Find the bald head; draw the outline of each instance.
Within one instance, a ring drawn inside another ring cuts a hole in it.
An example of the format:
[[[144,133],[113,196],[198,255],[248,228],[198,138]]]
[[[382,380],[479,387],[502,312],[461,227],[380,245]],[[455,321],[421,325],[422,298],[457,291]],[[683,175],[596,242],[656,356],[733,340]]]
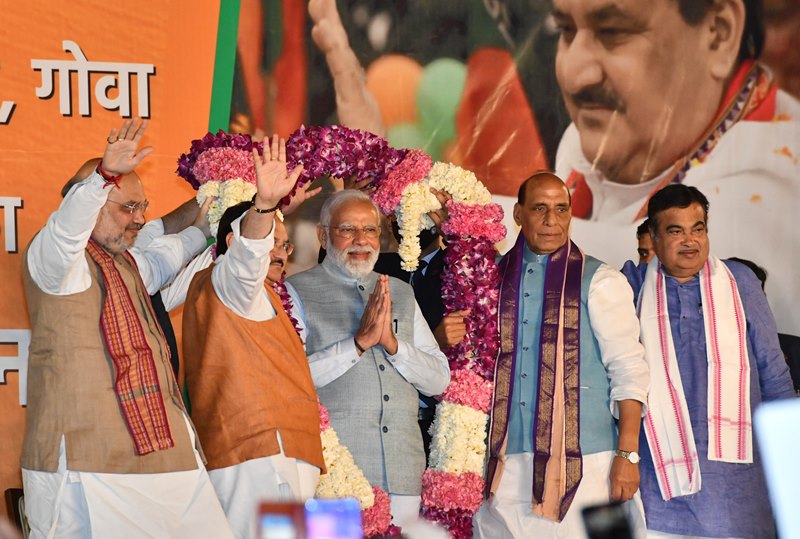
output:
[[[517,204],[524,205],[529,192],[542,185],[549,186],[559,186],[564,188],[571,207],[571,194],[565,183],[557,176],[553,173],[548,171],[539,171],[527,178],[520,186],[518,192],[518,199]]]
[[[102,158],[91,158],[83,164],[78,170],[64,185],[61,190],[61,195],[63,199],[73,186],[87,178],[97,167],[102,162]]]

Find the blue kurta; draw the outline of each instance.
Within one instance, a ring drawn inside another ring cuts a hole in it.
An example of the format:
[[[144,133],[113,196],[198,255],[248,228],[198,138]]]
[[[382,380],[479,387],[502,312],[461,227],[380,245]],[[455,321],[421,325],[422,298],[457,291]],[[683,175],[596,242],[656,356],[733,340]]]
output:
[[[524,249],[519,302],[519,319],[513,387],[509,412],[507,454],[533,452],[534,424],[538,386],[538,356],[542,318],[542,304],[544,300],[544,282],[545,272],[550,255],[540,255],[532,252],[526,245]],[[614,450],[617,442],[617,431],[615,421],[610,412],[610,383],[606,369],[602,362],[599,347],[591,326],[588,311],[588,294],[592,279],[602,262],[589,256],[585,256],[581,290],[580,327],[580,448],[583,455]]]
[[[708,379],[705,334],[699,277],[695,276],[683,284],[668,275],[665,280],[670,324],[672,336],[698,454],[701,474],[701,490],[696,494],[663,500],[659,489],[652,459],[643,428],[640,437],[641,456],[640,473],[641,477],[640,488],[646,516],[648,529],[669,533],[709,537],[734,537],[762,539],[776,536],[758,449],[754,442],[753,464],[735,464],[708,460],[708,423],[707,419]],[[760,402],[795,396],[792,383],[778,340],[776,325],[760,283],[750,269],[736,262],[724,261],[736,280],[747,323],[747,341],[749,357],[751,410],[755,410]],[[623,270],[632,285],[637,298],[643,279],[645,266],[626,265]]]

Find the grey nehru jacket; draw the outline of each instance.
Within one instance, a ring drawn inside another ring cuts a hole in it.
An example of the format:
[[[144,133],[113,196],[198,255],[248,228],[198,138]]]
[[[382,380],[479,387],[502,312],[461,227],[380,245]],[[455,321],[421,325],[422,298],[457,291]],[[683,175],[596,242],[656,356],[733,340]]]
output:
[[[389,277],[392,306],[392,327],[398,339],[398,352],[390,357],[380,345],[372,347],[359,357],[353,342],[367,301],[379,275],[373,272],[361,281],[346,274],[328,256],[322,264],[291,277],[289,281],[296,289],[305,309],[308,331],[306,346],[312,373],[320,400],[329,410],[332,425],[341,440],[348,448],[372,485],[380,486],[391,494],[420,495],[422,474],[426,464],[418,422],[418,392],[436,394],[443,392],[449,381],[449,368],[416,304],[412,288],[398,279]]]

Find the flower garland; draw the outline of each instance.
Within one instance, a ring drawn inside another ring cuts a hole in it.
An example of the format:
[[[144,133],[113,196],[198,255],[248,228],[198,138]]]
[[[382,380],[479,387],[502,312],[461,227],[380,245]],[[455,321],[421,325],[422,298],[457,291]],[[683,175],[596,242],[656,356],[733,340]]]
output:
[[[505,231],[497,218],[502,219],[502,209],[491,201],[491,195],[484,185],[469,171],[448,163],[436,162],[430,169],[425,177],[416,182],[407,184],[403,189],[395,213],[402,238],[398,250],[402,260],[402,268],[408,271],[414,271],[418,264],[420,249],[418,236],[421,230],[434,227],[434,223],[427,214],[432,211],[439,209],[441,205],[435,195],[431,192],[431,188],[448,193],[456,204],[467,205],[459,214],[456,220],[452,221],[449,229],[454,236],[475,237],[479,234],[504,237]],[[491,208],[476,216],[470,216],[469,212],[484,207]],[[462,228],[476,222],[475,229]]]
[[[413,151],[391,171],[372,196],[383,212],[394,212],[402,238],[399,247],[403,270],[416,270],[420,253],[419,232],[434,225],[427,213],[440,209],[440,202],[430,189],[448,192],[451,198],[447,203],[447,219],[440,226],[447,238],[448,245],[442,277],[442,296],[446,313],[468,308],[470,314],[465,318],[466,336],[461,342],[445,351],[451,367],[451,381],[440,399],[431,431],[432,438],[429,466],[422,478],[422,515],[447,528],[453,538],[472,538],[472,519],[483,500],[486,433],[493,390],[494,362],[499,346],[499,334],[496,326],[500,276],[495,260],[497,253],[493,245],[505,237],[502,208],[492,202],[490,193],[473,173],[451,164],[430,161],[421,152]]]
[[[300,187],[326,174],[341,179],[352,177],[361,180],[371,178],[374,185],[379,185],[393,167],[402,161],[408,152],[391,148],[385,139],[369,132],[333,125],[334,126],[311,127],[302,126],[290,136],[286,143],[287,167],[290,171],[300,163],[305,167],[295,186]],[[294,190],[284,200],[285,202],[294,194]]]
[[[188,154],[182,154],[178,160],[178,168],[176,172],[198,191],[197,202],[201,206],[207,198],[216,197],[209,207],[208,217],[212,234],[216,235],[219,222],[226,209],[241,202],[252,199],[256,192],[256,180],[252,154],[253,147],[261,151],[263,145],[253,141],[249,135],[228,134],[221,130],[215,135],[209,132],[201,139],[193,140]]]
[[[399,249],[403,268],[410,271],[416,269],[420,252],[418,232],[435,224],[426,214],[441,207],[431,188],[448,192],[453,199],[447,202],[448,218],[440,227],[449,242],[442,279],[442,294],[446,312],[469,309],[466,319],[467,335],[461,343],[446,350],[451,370],[451,381],[442,395],[431,430],[432,441],[429,465],[422,478],[422,515],[446,527],[454,539],[472,537],[472,518],[482,502],[484,485],[483,470],[486,452],[485,435],[493,389],[494,362],[500,344],[496,325],[500,278],[495,260],[497,253],[493,245],[505,236],[505,228],[501,223],[502,209],[491,201],[491,195],[472,173],[452,164],[434,163],[421,150],[395,151],[374,135],[337,126],[321,128],[300,128],[287,142],[287,159],[294,164],[304,164],[305,172],[298,185],[325,174],[343,177],[372,178],[372,199],[383,213],[395,215],[402,237]],[[323,493],[336,496],[345,491],[365,495],[366,489],[361,480],[363,473],[337,448],[338,440],[329,435],[322,444],[345,463],[337,465],[346,472],[329,476],[322,487]]]
[[[402,529],[391,524],[390,501],[389,495],[379,487],[371,487],[362,470],[357,466],[351,453],[345,446],[341,444],[335,431],[331,426],[328,410],[319,402],[320,421],[323,455],[328,473],[321,475],[316,492],[317,497],[331,499],[349,497],[354,497],[358,500],[362,510],[362,524],[364,537],[399,537]]]
[[[280,298],[283,308],[290,320],[296,332],[300,335],[301,330],[299,321],[294,317],[293,310],[294,307],[292,298],[285,284],[285,280],[286,272],[284,271],[281,276],[280,280],[275,282],[272,286]]]

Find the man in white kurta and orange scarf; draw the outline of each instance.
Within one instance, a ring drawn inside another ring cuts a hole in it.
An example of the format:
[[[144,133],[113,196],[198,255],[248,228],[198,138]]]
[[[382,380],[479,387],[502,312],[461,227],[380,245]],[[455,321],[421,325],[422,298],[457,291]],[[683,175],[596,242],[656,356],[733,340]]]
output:
[[[475,516],[476,537],[491,539],[585,537],[581,508],[615,500],[624,502],[634,530],[644,533],[644,519],[637,493],[639,432],[649,379],[630,291],[621,273],[581,251],[569,238],[571,199],[564,182],[549,172],[533,174],[521,187],[513,216],[522,229],[514,247],[500,261],[502,279],[499,314],[501,348],[495,370],[495,386],[490,423],[486,491],[488,499]]]
[[[556,59],[556,75],[573,124],[566,130],[557,152],[556,171],[573,190],[572,237],[588,252],[620,268],[633,248],[634,229],[645,213],[647,200],[656,190],[671,183],[683,183],[701,188],[715,208],[715,224],[710,233],[719,257],[737,256],[753,260],[767,268],[770,278],[766,288],[781,333],[800,334],[800,312],[794,302],[800,294],[800,273],[787,261],[800,257],[800,233],[785,222],[800,204],[800,103],[776,87],[768,70],[757,61],[765,39],[759,0],[618,0],[554,0],[555,23],[562,29]]]
[[[722,261],[709,254],[708,223],[708,199],[692,186],[671,185],[655,194],[649,201],[648,212],[656,257],[646,266],[626,266],[626,274],[635,291],[642,330],[641,335],[651,372],[649,404],[640,443],[642,449],[641,490],[650,538],[686,538],[729,537],[756,539],[776,536],[757,446],[752,441],[752,410],[762,401],[794,397],[792,382],[779,345],[775,323],[757,278],[749,268],[735,261]]]

